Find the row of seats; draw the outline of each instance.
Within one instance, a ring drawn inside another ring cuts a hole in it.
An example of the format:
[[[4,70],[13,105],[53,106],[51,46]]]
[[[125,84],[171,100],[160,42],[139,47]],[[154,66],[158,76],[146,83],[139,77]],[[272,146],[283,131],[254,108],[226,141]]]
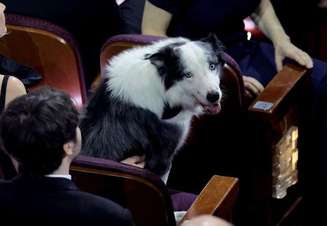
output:
[[[193,124],[193,129],[184,148],[190,153],[199,153],[199,149],[208,149],[215,154],[212,162],[219,164],[225,162],[213,172],[209,169],[210,174],[200,173],[199,180],[194,181],[194,187],[198,187],[194,192],[198,193],[209,180],[208,186],[202,192],[186,216],[186,218],[202,213],[216,214],[229,220],[233,217],[232,207],[237,196],[238,184],[237,179],[230,176],[240,178],[241,188],[239,205],[242,212],[252,219],[253,225],[272,225],[282,220],[284,215],[299,199],[299,194],[292,196],[287,205],[283,203],[277,203],[272,199],[273,187],[273,182],[272,178],[275,146],[281,139],[290,126],[298,124],[295,115],[295,94],[304,81],[305,68],[288,65],[273,79],[260,96],[249,105],[243,94],[243,85],[238,66],[227,54],[223,82],[225,89],[229,91],[229,97],[225,102],[222,114],[215,116],[206,116],[196,120]],[[31,89],[45,84],[65,91],[70,94],[80,110],[87,100],[87,94],[80,54],[73,37],[63,29],[46,21],[17,15],[7,15],[7,23],[10,34],[0,41],[0,53],[34,69],[43,75],[43,80]],[[81,156],[74,163],[72,167],[72,174],[78,185],[83,189],[116,200],[122,205],[128,207],[136,220],[137,225],[175,225],[172,204],[164,184],[150,172],[107,160]],[[134,46],[147,44],[158,39],[157,37],[137,35],[120,35],[112,37],[103,45],[100,56],[101,68],[107,60],[117,53]],[[254,152],[249,154],[229,147],[237,147],[229,144],[240,140],[247,141],[254,147]],[[236,131],[237,126],[244,129],[247,123],[255,123],[252,134],[257,138],[246,136],[241,140],[242,131]],[[147,201],[139,199],[146,196],[150,199],[147,207],[140,208],[139,204]],[[211,177],[217,173],[231,177]],[[254,214],[249,216],[250,210],[261,217],[255,218]],[[221,138],[220,144],[217,143],[217,138]],[[212,205],[205,201],[212,200]],[[200,172],[206,172],[199,168]],[[273,208],[274,204],[279,208]],[[247,160],[252,161],[242,163]]]

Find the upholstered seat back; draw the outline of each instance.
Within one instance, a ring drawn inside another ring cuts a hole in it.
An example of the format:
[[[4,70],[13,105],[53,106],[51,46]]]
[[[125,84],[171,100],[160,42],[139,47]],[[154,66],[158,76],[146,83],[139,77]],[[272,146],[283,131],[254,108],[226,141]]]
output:
[[[86,100],[86,92],[84,82],[84,76],[80,58],[80,54],[77,46],[71,35],[60,27],[43,20],[17,15],[8,14],[6,20],[9,34],[0,40],[0,54],[12,59],[19,63],[30,67],[43,76],[43,79],[31,89],[42,85],[46,85],[63,90],[70,94],[79,109]]]
[[[171,199],[167,189],[159,177],[146,170],[109,160],[84,156],[80,156],[72,163],[71,172],[74,181],[81,190],[89,192],[109,198],[129,209],[132,210],[133,217],[136,225],[150,226],[175,225],[175,221],[173,211]]]

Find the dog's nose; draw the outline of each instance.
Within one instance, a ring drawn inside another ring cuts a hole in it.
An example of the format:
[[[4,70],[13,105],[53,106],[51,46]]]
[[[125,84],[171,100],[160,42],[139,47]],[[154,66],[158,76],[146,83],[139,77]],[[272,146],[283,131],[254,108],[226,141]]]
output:
[[[210,92],[208,93],[206,99],[207,97],[207,100],[211,103],[213,103],[217,102],[217,101],[220,97],[220,93],[215,91],[214,92]]]

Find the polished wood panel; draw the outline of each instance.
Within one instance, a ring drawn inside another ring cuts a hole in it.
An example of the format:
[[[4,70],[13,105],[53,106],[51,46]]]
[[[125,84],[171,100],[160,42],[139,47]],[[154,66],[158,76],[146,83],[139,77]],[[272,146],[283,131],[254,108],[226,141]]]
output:
[[[198,196],[181,221],[180,224],[184,221],[196,216],[204,214],[216,215],[229,221],[233,220],[232,219],[232,212],[237,196],[239,187],[238,178],[229,177],[214,175],[207,184]]]
[[[280,72],[278,72],[256,99],[254,101],[249,108],[249,111],[254,112],[259,112],[267,114],[274,114],[277,110],[280,103],[285,100],[287,96],[290,92],[302,78],[308,70],[304,67],[298,65],[290,64],[286,64]],[[259,109],[254,106],[260,101],[270,103],[272,103],[272,107],[265,109]]]

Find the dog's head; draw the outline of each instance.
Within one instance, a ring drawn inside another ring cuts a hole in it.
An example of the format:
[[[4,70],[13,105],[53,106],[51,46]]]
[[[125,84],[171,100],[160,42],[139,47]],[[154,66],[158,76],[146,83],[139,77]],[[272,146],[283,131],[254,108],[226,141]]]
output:
[[[223,61],[222,56],[223,51],[221,42],[217,39],[215,35],[210,34],[207,38],[202,39],[198,41],[193,41],[179,42],[171,44],[162,48],[157,52],[146,57],[157,69],[164,83],[166,91],[166,100],[171,107],[178,106],[199,113],[199,110],[210,113],[218,113],[220,110],[220,101],[222,97],[222,93],[220,87],[220,79],[222,72]]]

